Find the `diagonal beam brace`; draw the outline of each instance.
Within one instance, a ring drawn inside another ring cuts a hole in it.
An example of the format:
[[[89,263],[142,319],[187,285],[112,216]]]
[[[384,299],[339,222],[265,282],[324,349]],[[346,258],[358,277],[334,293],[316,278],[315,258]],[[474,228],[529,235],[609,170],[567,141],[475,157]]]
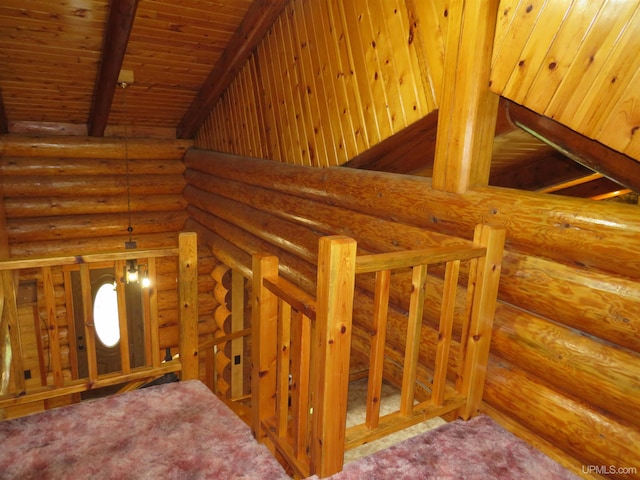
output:
[[[88,131],[90,136],[103,136],[107,123],[116,87],[134,20],[139,0],[112,0],[103,46],[102,55],[93,97],[93,102],[88,122]]]

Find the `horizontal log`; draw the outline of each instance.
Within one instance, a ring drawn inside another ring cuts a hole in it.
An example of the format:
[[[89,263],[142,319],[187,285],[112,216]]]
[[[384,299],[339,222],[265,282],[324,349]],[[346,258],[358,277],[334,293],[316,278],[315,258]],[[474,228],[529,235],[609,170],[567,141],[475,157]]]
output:
[[[251,255],[223,238],[192,218],[188,219],[185,225],[185,230],[197,232],[198,236],[199,242],[207,246],[216,258],[228,266],[239,270],[248,279],[252,280],[251,261]]]
[[[276,255],[280,262],[280,273],[289,280],[297,284],[311,294],[315,294],[316,270],[315,266],[266,241],[259,238],[230,223],[216,217],[194,206],[189,206],[187,210],[189,216],[226,242],[236,246],[249,255],[260,253]]]
[[[125,250],[125,243],[128,239],[128,234],[108,237],[98,237],[65,239],[42,242],[27,242],[11,245],[11,257],[17,258],[74,255],[86,253],[99,253]],[[141,235],[135,235],[134,239],[139,249],[149,249],[171,247],[177,247],[178,232],[164,232],[159,234]]]
[[[25,242],[48,241],[58,239],[62,241],[77,238],[84,238],[110,236],[128,233],[129,219],[133,228],[133,235],[167,232],[181,232],[188,215],[183,211],[173,212],[133,213],[130,218],[127,213],[48,217],[27,219],[16,219],[8,220],[7,225],[10,242],[16,244]]]
[[[590,336],[582,335],[577,331],[504,305],[499,305],[495,317],[491,348],[492,353],[540,378],[544,378],[546,383],[577,398],[586,399],[604,411],[613,412],[618,416],[640,427],[640,355],[621,349]]]
[[[135,176],[127,179],[126,175],[104,175],[100,176],[41,176],[37,177],[19,176],[3,179],[4,196],[18,198],[47,196],[67,196],[74,197],[83,196],[126,195],[129,187],[132,195],[161,194],[180,194],[186,184],[182,175],[153,175]]]
[[[545,385],[533,376],[511,366],[506,361],[491,357],[489,365],[485,390],[484,401],[542,438],[552,443],[586,465],[613,465],[617,467],[630,467],[640,465],[640,451],[637,447],[640,443],[640,429],[624,421],[603,413],[586,402],[575,399]]]
[[[10,219],[20,219],[33,217],[73,215],[78,216],[91,212],[97,214],[120,213],[128,211],[129,203],[125,195],[113,196],[100,195],[83,197],[79,196],[12,198],[5,199],[6,216]],[[132,195],[130,199],[131,211],[138,212],[179,211],[186,209],[187,203],[181,194],[157,195],[152,194],[148,195]]]
[[[184,176],[188,184],[267,212],[293,222],[301,224],[314,231],[329,235],[345,235],[356,239],[361,247],[372,252],[385,252],[409,249],[427,248],[433,246],[465,244],[465,240],[379,218],[374,215],[366,215],[362,213],[302,197],[290,195],[283,192],[236,181],[218,178],[199,171],[187,169]]]
[[[519,307],[504,313],[503,317],[529,312],[534,315],[547,318],[603,340],[640,353],[640,313],[637,308],[640,297],[640,284],[624,277],[594,272],[544,259],[512,252],[505,252],[503,259],[499,297],[503,305],[512,305]],[[441,273],[431,268],[429,273],[437,273],[428,283],[427,296],[429,300],[425,305],[425,321],[437,321],[442,287]],[[403,274],[394,275],[397,285],[391,292],[392,301],[403,308],[409,307],[402,302],[411,286],[410,276]],[[456,317],[462,314],[464,300],[459,292],[456,308]],[[466,275],[461,275],[461,283],[466,281]]]
[[[621,276],[597,272],[571,265],[566,265],[546,259],[507,251],[504,257],[502,267],[502,278],[506,280],[501,283],[500,297],[503,301],[520,307],[537,315],[558,321],[565,325],[634,351],[640,354],[640,283]]]
[[[184,191],[184,196],[188,203],[212,214],[221,219],[232,223],[246,231],[266,241],[311,263],[317,263],[318,242],[321,235],[304,227],[250,207],[227,199],[218,195],[200,190],[188,184]]]
[[[120,158],[72,158],[12,157],[2,158],[2,168],[3,176],[9,177],[16,176],[62,176],[71,175],[75,176],[92,175],[111,175],[118,174],[125,175],[128,171],[131,176],[152,174],[183,175],[185,168],[181,158],[169,159],[134,159],[127,162]]]
[[[66,136],[38,137],[6,135],[0,138],[0,157],[52,157],[81,158],[124,158],[125,150],[124,138],[99,138]],[[127,138],[127,154],[130,159],[169,159],[182,158],[187,149],[193,145],[192,140],[183,140],[148,138]]]
[[[271,161],[191,149],[185,156],[185,166],[217,176],[316,200],[368,214],[469,239],[473,226],[479,223],[503,225],[507,231],[507,247],[521,252],[609,272],[640,279],[640,221],[636,206],[593,201],[492,187],[477,188],[460,195],[433,190],[430,180],[424,178],[342,168],[321,169],[281,164],[275,169]]]

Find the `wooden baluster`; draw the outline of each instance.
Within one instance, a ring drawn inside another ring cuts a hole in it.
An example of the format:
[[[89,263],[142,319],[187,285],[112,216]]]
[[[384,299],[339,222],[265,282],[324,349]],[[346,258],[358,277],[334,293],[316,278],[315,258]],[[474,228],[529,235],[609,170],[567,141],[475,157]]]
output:
[[[287,433],[289,405],[289,376],[291,333],[291,314],[292,310],[290,305],[281,299],[279,299],[279,309],[277,331],[278,340],[277,359],[277,377],[276,400],[276,423],[277,435],[281,438],[285,437]]]
[[[130,361],[127,310],[125,290],[125,284],[120,274],[124,271],[126,262],[121,260],[115,262],[117,302],[118,310],[119,323],[120,339],[119,343],[121,364],[121,370],[123,374],[128,374],[131,370]]]
[[[143,288],[143,305],[144,327],[145,349],[145,366],[152,365],[156,367],[160,365],[159,351],[157,295],[156,259],[151,256],[148,260],[148,268],[147,273],[151,283],[150,288]]]
[[[81,292],[83,307],[84,328],[85,340],[85,346],[87,355],[89,383],[95,382],[98,377],[98,372],[95,335],[95,329],[93,311],[92,307],[93,303],[91,287],[89,264],[85,263],[80,265]]]
[[[237,332],[244,329],[244,318],[245,288],[244,277],[241,271],[237,269],[233,269],[231,273],[232,279],[232,285],[231,292],[232,298],[231,305],[231,333]],[[231,341],[231,398],[240,398],[243,394],[243,348],[244,342],[242,336]]]
[[[292,329],[292,337],[299,340],[292,344],[292,370],[293,374],[292,397],[292,415],[294,419],[294,453],[297,458],[302,458],[307,455],[307,447],[310,433],[309,424],[309,392],[310,370],[311,320],[305,315],[299,312],[295,312]]]
[[[373,334],[371,339],[370,356],[370,361],[366,410],[366,426],[370,429],[374,429],[378,427],[380,414],[380,404],[383,378],[384,358],[384,351],[386,339],[387,318],[389,298],[391,270],[381,270],[376,273],[376,278],[374,300]]]
[[[460,260],[447,262],[446,266],[440,318],[438,343],[436,350],[434,374],[431,402],[434,405],[439,406],[443,405],[452,333],[458,277],[460,265]]]
[[[10,371],[5,373],[9,375],[9,382],[13,382],[18,394],[26,391],[23,369],[23,365],[22,348],[19,335],[18,321],[17,298],[13,271],[3,270],[2,275],[3,298],[2,319],[0,333],[3,337],[3,341],[0,344],[4,343],[4,337],[8,328],[9,336],[9,344],[11,351],[11,364]],[[58,347],[58,359],[60,358]],[[0,349],[0,353],[6,353]]]
[[[418,265],[413,267],[412,288],[409,311],[405,353],[404,362],[401,395],[400,414],[404,416],[409,416],[413,411],[418,358],[420,346],[421,331],[427,273],[427,265]]]

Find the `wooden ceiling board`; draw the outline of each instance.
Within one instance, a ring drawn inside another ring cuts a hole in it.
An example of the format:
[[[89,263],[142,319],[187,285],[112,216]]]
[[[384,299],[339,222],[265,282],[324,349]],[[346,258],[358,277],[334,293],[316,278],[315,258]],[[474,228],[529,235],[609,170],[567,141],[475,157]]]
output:
[[[553,119],[586,136],[640,161],[640,141],[636,133],[640,128],[640,1],[634,0],[612,2],[604,0],[589,2],[552,1],[520,2],[516,0],[502,0],[498,20],[492,64],[491,87],[493,91],[536,112]]]
[[[89,119],[102,51],[110,2],[94,0],[3,0],[0,10],[0,86],[7,116],[11,124],[30,122],[85,124]],[[121,68],[134,71],[134,82],[126,90],[126,113],[123,99],[124,93],[116,88],[108,121],[109,126],[124,124],[162,128],[175,127],[225,49],[253,2],[249,0],[197,0],[163,1],[140,0],[138,6]]]
[[[7,115],[11,122],[20,121],[60,122],[79,123],[85,122],[91,105],[93,87],[102,48],[102,26],[106,19],[108,3],[104,1],[80,0],[69,3],[64,1],[36,1],[4,0],[0,9],[0,59],[4,67],[0,70],[0,85]]]
[[[141,0],[131,32],[126,54],[123,61],[123,69],[134,71],[134,82],[127,94],[127,110],[125,114],[123,105],[114,103],[109,121],[113,124],[120,124],[127,121],[133,125],[151,125],[161,127],[175,127],[216,63],[220,58],[227,44],[237,29],[250,5],[250,1],[196,1],[166,2]]]

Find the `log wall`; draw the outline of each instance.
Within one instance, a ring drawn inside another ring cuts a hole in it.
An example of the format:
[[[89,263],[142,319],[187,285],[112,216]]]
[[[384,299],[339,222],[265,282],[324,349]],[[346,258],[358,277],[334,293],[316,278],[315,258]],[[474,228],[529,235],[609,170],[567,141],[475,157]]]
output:
[[[433,190],[428,179],[340,168],[318,169],[282,165],[274,166],[273,162],[193,150],[185,155],[189,228],[196,228],[213,249],[236,249],[236,257],[248,259],[248,255],[258,251],[278,254],[284,274],[312,290],[318,236],[335,233],[354,236],[363,250],[377,251],[424,245],[429,230],[470,238],[475,223],[488,222],[507,227],[507,242],[485,396],[486,410],[580,473],[582,465],[614,465],[625,468],[640,465],[640,417],[636,414],[640,405],[640,315],[637,308],[640,297],[640,271],[636,252],[640,250],[640,219],[635,206],[591,201],[488,187],[457,194]],[[428,368],[430,345],[435,345],[435,307],[426,308],[422,360]],[[358,308],[353,322],[366,325],[371,302],[365,293],[356,294]],[[389,330],[401,340],[403,329],[402,314],[394,314]],[[366,326],[354,337],[355,348],[366,348]],[[401,283],[393,287],[398,298],[406,286]],[[436,278],[431,280],[434,289],[442,288]],[[387,352],[388,362],[392,364],[394,352]]]
[[[128,239],[129,205],[134,239],[139,249],[177,247],[179,233],[183,231],[187,215],[182,191],[185,185],[182,157],[192,141],[129,138],[126,159],[124,142],[121,138],[47,137],[0,136],[1,179],[6,229],[11,257],[71,255],[123,250]],[[153,286],[152,301],[157,302],[160,326],[159,337],[161,349],[178,347],[178,309],[175,285],[177,268],[174,260],[161,260],[156,263],[157,283]],[[213,293],[215,283],[212,274],[215,262],[207,248],[199,250],[199,331],[202,339],[212,338],[217,327],[211,313],[218,305]],[[74,344],[67,334],[67,313],[63,276],[55,275],[56,314],[60,321],[65,375],[73,376],[72,363],[69,353]],[[45,328],[40,332],[43,344],[48,343],[48,332]],[[36,277],[26,276],[19,281],[26,282]],[[44,302],[39,297],[38,306],[43,309]],[[126,195],[130,190],[130,205]],[[127,163],[129,168],[129,178],[127,182]]]

